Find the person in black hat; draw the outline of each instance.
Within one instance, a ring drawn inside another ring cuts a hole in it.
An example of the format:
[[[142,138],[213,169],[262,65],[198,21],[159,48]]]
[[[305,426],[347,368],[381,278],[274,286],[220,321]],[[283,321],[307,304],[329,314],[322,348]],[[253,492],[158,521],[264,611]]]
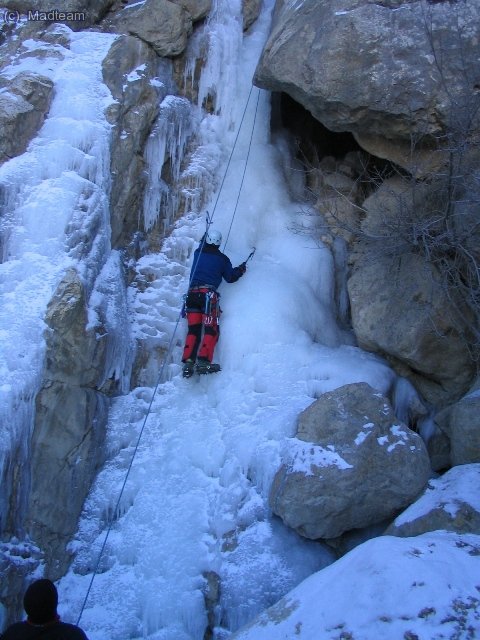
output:
[[[47,579],[40,579],[30,585],[25,593],[23,602],[27,617],[27,621],[15,623],[8,627],[0,637],[0,640],[34,640],[38,638],[45,640],[89,640],[84,632],[77,626],[61,622],[57,613],[58,593],[54,583]]]

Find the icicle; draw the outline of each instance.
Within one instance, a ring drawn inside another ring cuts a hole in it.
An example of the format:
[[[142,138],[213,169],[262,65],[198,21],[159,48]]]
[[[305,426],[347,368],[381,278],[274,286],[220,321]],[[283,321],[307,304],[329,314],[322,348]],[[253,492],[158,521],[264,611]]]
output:
[[[413,386],[407,379],[400,377],[395,380],[393,399],[393,403],[395,415],[405,424],[411,428],[417,431],[427,445],[430,438],[434,435],[436,428],[431,410],[426,406]]]
[[[163,100],[160,106],[160,112],[155,126],[148,140],[145,153],[145,158],[148,168],[148,180],[145,192],[143,205],[145,230],[149,231],[156,223],[159,218],[163,220],[164,230],[169,228],[174,221],[180,199],[179,188],[179,183],[181,165],[184,158],[188,142],[193,132],[193,125],[191,105],[186,99],[170,95]],[[161,176],[166,162],[169,166],[170,179],[168,184]]]
[[[113,251],[98,278],[90,298],[89,323],[94,329],[100,321],[107,333],[99,338],[107,342],[103,376],[97,384],[100,389],[109,379],[118,382],[119,392],[124,393],[128,392],[132,360],[132,342],[129,329],[130,325],[128,314],[126,283],[119,251]]]
[[[438,428],[435,423],[433,415],[429,413],[429,415],[419,420],[418,425],[418,431],[420,435],[427,445],[429,441],[438,430]]]

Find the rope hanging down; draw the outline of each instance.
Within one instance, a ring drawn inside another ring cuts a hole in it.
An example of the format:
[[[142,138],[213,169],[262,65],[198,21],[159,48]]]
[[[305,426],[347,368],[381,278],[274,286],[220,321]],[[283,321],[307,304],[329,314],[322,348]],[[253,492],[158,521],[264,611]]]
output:
[[[172,335],[157,378],[152,394],[136,443],[135,447],[118,496],[113,513],[118,514],[121,500],[135,459],[156,394],[172,352],[175,338],[182,315],[181,310],[177,318]],[[212,222],[231,162],[248,107],[253,88],[252,84],[245,106],[240,123],[214,205],[212,216],[207,211],[206,226],[206,232],[202,240],[202,248],[205,241],[207,232]],[[110,535],[113,524],[113,519],[108,527],[96,561],[94,569],[76,624],[79,625],[84,611],[96,576]],[[257,100],[254,119],[251,132],[249,145],[237,198],[225,244],[227,243],[233,223],[242,189],[250,153],[258,109],[260,90],[258,90]],[[194,275],[197,265],[193,265],[190,282]],[[245,262],[251,258],[255,252],[254,249]]]
[[[259,89],[257,95],[257,100],[254,115],[251,134],[243,171],[235,205],[230,224],[224,244],[223,251],[225,251],[236,214],[240,197],[242,191],[247,167],[251,150],[253,135],[255,128],[256,121],[259,103],[260,93]],[[250,90],[249,99],[251,93],[252,89]],[[244,262],[247,262],[250,257]],[[237,137],[238,139],[238,132]],[[247,103],[248,106],[248,100]],[[244,113],[245,116],[245,110]],[[243,123],[243,117],[242,120]]]

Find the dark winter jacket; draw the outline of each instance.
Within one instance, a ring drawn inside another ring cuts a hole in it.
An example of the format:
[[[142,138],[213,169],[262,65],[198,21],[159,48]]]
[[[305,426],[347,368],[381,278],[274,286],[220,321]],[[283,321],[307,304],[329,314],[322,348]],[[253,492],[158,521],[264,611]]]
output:
[[[232,283],[237,281],[243,274],[245,269],[240,266],[233,268],[231,262],[228,257],[220,251],[219,247],[205,243],[203,247],[200,245],[195,252],[192,266],[190,287],[201,285],[209,285],[217,289],[223,279],[227,282]]]
[[[31,624],[27,622],[20,622],[13,624],[6,629],[4,633],[0,636],[0,640],[88,640],[84,632],[78,627],[74,625],[58,621],[51,624],[39,626]]]

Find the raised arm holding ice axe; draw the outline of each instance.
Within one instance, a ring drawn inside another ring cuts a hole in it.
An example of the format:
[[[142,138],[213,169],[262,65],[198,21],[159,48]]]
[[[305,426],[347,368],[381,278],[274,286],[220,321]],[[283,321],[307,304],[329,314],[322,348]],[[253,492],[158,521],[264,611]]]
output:
[[[212,362],[214,351],[219,335],[219,319],[220,315],[219,296],[217,290],[223,279],[229,283],[235,282],[246,272],[246,264],[254,256],[255,248],[250,254],[246,260],[237,267],[233,267],[229,258],[219,250],[223,235],[218,231],[212,229],[207,231],[205,236],[195,252],[190,278],[189,288],[185,303],[185,310],[188,323],[188,329],[182,358],[184,377],[190,377],[194,372],[201,373],[212,373],[220,371],[220,366]]]

